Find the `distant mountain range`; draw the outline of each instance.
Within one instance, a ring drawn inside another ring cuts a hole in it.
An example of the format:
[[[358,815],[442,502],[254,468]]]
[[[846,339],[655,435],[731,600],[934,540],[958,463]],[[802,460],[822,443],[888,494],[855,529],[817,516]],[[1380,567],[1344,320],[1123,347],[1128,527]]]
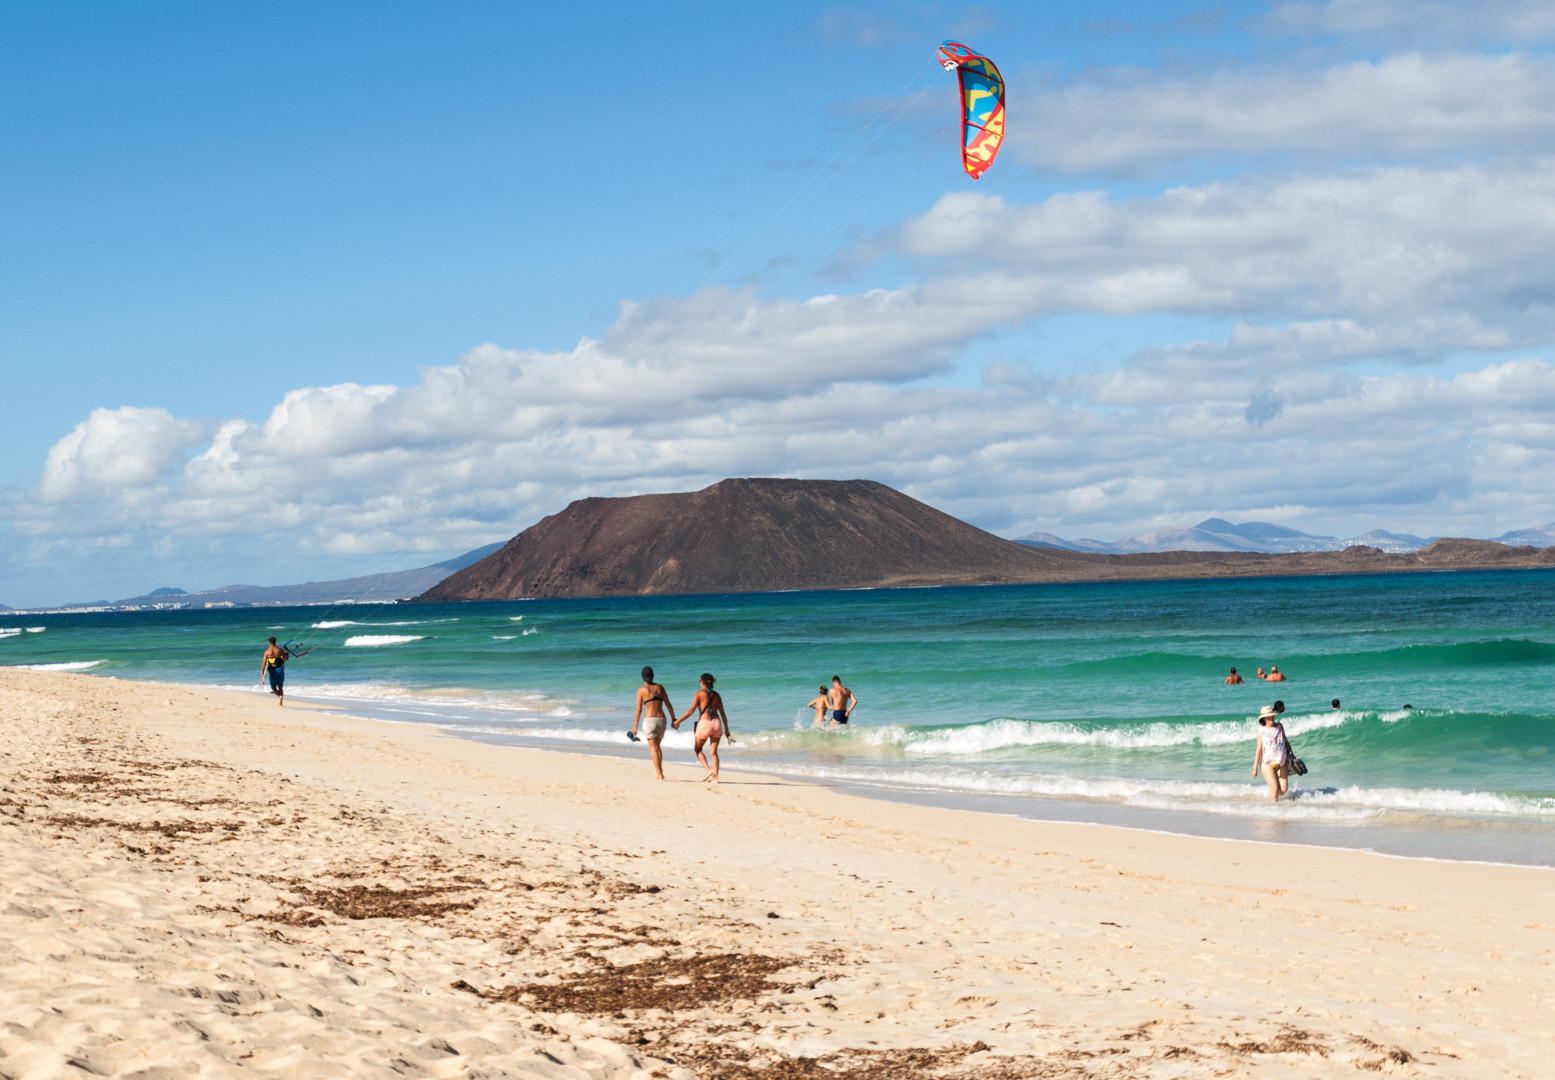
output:
[[[1129,535],[1115,542],[1086,539],[1069,540],[1043,531],[1015,539],[1017,543],[1032,547],[1111,554],[1127,554],[1176,551],[1281,553],[1339,551],[1354,546],[1366,546],[1390,553],[1406,553],[1424,549],[1439,539],[1376,530],[1347,539],[1309,534],[1283,526],[1262,522],[1233,523],[1212,517],[1190,527],[1165,527]],[[1517,530],[1492,539],[1499,544],[1544,548],[1555,546],[1555,522],[1540,529]]]
[[[579,501],[506,543],[493,543],[441,562],[410,570],[330,581],[266,587],[239,584],[193,593],[169,586],[118,601],[98,600],[31,611],[156,610],[379,602],[401,599],[451,600],[526,595],[569,596],[1010,582],[1467,568],[1551,564],[1549,557],[1516,554],[1515,548],[1555,549],[1555,524],[1505,533],[1493,541],[1443,540],[1377,530],[1347,539],[1314,535],[1274,524],[1207,519],[1191,527],[1162,527],[1110,542],[1035,533],[1007,542],[880,485],[864,481],[836,482],[747,479],[726,481],[700,492]],[[737,523],[734,527],[681,535],[686,520]],[[1279,566],[1258,561],[1285,555]],[[1420,552],[1419,560],[1389,561]]]
[[[115,601],[100,600],[32,610],[68,611],[89,610],[178,610],[212,608],[379,602],[417,596],[457,571],[477,562],[501,548],[504,542],[496,542],[470,551],[449,560],[410,570],[329,581],[266,587],[237,584],[193,593],[174,587],[159,588],[143,595]],[[0,604],[0,610],[12,610]]]

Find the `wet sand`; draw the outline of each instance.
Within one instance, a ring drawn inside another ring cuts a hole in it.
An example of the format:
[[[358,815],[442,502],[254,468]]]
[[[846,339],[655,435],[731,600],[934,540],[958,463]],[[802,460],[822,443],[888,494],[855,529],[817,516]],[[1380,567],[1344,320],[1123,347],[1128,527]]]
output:
[[[1545,1076],[1555,1048],[1555,870],[1472,865],[1024,820],[877,801],[730,769],[718,790],[697,783],[700,768],[673,762],[660,785],[646,763],[477,744],[422,728],[277,707],[265,697],[4,668],[0,683],[0,1077],[392,1076],[761,1078],[1349,1076],[1371,1072],[1460,1078]]]

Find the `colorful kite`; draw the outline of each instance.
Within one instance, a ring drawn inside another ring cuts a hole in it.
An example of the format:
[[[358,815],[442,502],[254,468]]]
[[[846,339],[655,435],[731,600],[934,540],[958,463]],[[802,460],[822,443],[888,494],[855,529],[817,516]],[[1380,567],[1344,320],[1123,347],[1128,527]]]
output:
[[[977,179],[992,165],[1004,135],[1005,105],[1005,86],[999,71],[991,60],[961,43],[946,40],[938,50],[940,63],[947,70],[958,74],[962,112],[962,151],[964,168],[973,179]]]

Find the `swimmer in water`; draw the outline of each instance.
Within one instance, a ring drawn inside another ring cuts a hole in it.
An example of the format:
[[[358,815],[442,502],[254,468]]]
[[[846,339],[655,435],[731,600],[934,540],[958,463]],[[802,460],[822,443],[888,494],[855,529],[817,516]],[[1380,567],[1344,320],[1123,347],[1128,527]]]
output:
[[[1224,681],[1226,685],[1233,685],[1244,684],[1245,680],[1237,672],[1236,667],[1231,667],[1229,676]]]
[[[1286,676],[1275,666],[1271,666],[1270,671],[1265,681],[1277,682],[1282,681],[1286,681]]]
[[[832,711],[832,727],[849,724],[852,713],[859,703],[853,692],[843,685],[839,676],[834,676],[831,682],[831,688],[828,693],[829,697],[829,705]]]
[[[824,684],[818,687],[817,696],[804,706],[815,710],[812,728],[819,728],[825,726],[826,714],[829,703],[828,689]]]

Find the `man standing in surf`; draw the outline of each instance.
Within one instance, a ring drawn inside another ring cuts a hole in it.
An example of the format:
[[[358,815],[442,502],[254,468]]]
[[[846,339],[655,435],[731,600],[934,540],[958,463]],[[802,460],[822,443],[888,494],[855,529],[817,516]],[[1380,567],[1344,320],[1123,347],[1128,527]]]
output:
[[[834,676],[831,682],[831,688],[829,696],[832,713],[831,727],[848,724],[852,713],[858,704],[858,700],[848,688],[843,685],[839,676]]]

